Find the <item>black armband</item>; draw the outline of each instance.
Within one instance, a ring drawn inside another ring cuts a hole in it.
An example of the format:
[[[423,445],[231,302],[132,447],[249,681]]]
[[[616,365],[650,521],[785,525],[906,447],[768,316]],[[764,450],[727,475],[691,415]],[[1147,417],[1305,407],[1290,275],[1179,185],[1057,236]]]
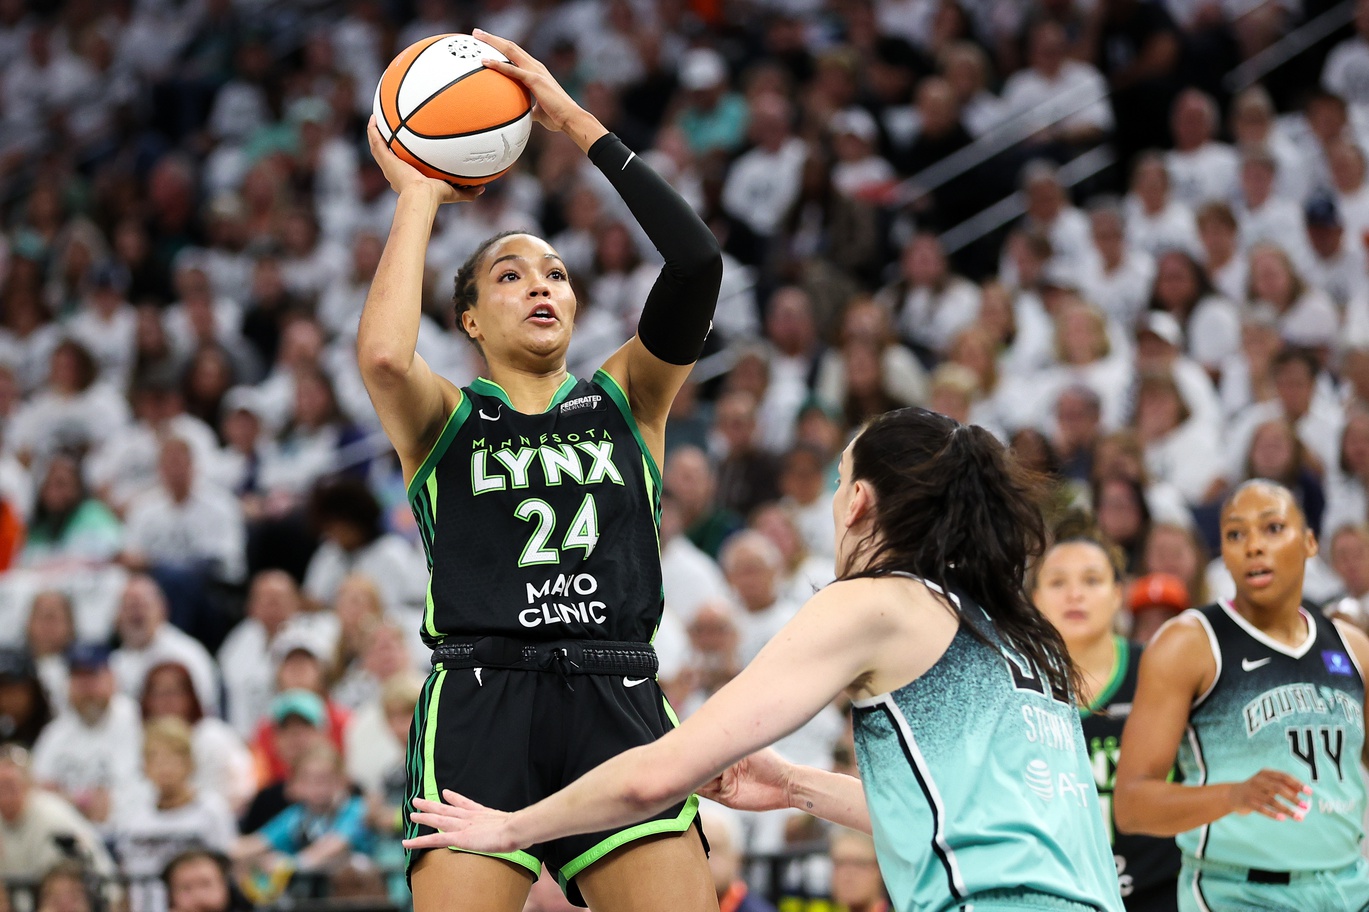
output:
[[[666,263],[644,303],[637,334],[648,351],[665,362],[685,366],[697,360],[712,323],[723,273],[720,247],[711,231],[677,192],[611,132],[593,143],[587,155],[613,185]]]

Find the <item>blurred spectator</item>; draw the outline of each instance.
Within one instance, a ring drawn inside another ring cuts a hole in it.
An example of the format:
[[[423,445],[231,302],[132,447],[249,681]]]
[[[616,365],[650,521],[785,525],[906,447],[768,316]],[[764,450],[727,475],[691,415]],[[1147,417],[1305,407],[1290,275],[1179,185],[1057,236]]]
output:
[[[1216,429],[1208,416],[1194,415],[1170,373],[1159,373],[1142,377],[1137,391],[1134,424],[1137,435],[1145,450],[1146,465],[1151,476],[1172,483],[1190,504],[1204,503],[1214,482],[1222,476],[1223,466]]]
[[[41,475],[37,499],[28,527],[26,541],[19,560],[22,566],[40,569],[57,569],[97,564],[109,561],[119,552],[122,536],[122,527],[114,513],[101,501],[90,495],[82,478],[80,461],[75,455],[56,452],[48,458]]]
[[[701,604],[688,624],[689,653],[683,672],[673,679],[663,680],[662,686],[683,717],[687,717],[709,697],[737,675],[743,664],[739,654],[739,632],[736,619],[737,611],[730,600],[712,600]]]
[[[170,437],[162,441],[158,465],[159,484],[133,500],[128,511],[121,562],[134,572],[147,572],[159,579],[171,603],[171,617],[176,626],[208,639],[208,629],[215,626],[208,590],[213,583],[241,583],[245,570],[245,528],[242,508],[232,494],[204,478],[204,469],[195,463],[192,447],[182,439]]]
[[[823,353],[823,346],[818,334],[812,297],[799,287],[785,286],[777,289],[770,298],[765,319],[766,350],[763,356],[769,379],[763,390],[750,390],[760,401],[758,420],[763,444],[771,450],[783,449],[792,440],[794,419],[812,387]],[[734,367],[730,388],[744,388],[735,382],[739,370]]]
[[[1165,250],[1157,259],[1155,280],[1149,308],[1167,313],[1177,321],[1188,344],[1187,354],[1208,371],[1216,371],[1224,359],[1235,353],[1240,345],[1240,315],[1234,304],[1217,293],[1200,266],[1189,254],[1178,250]]]
[[[309,508],[311,523],[321,536],[321,542],[309,563],[303,585],[304,594],[322,604],[330,602],[343,579],[352,572],[365,574],[379,587],[385,606],[408,622],[413,612],[421,609],[425,600],[427,574],[423,556],[410,542],[382,528],[379,504],[364,482],[345,476],[339,476],[319,484],[311,494]]]
[[[1148,152],[1138,157],[1133,167],[1130,191],[1125,201],[1126,241],[1130,248],[1154,257],[1166,249],[1176,248],[1195,255],[1199,246],[1198,233],[1193,211],[1190,207],[1171,198],[1169,176],[1162,156],[1156,152]]]
[[[404,857],[397,840],[403,829],[403,807],[406,797],[406,749],[410,728],[422,687],[422,680],[407,670],[387,679],[376,696],[359,710],[348,731],[345,752],[347,777],[361,789],[366,801],[368,826],[385,841],[377,846],[377,852],[385,852],[389,862],[397,863]]]
[[[788,510],[800,535],[804,550],[816,555],[830,557],[835,555],[835,536],[831,515],[828,481],[829,470],[834,455],[814,443],[800,442],[782,456],[779,480],[782,503]]]
[[[35,895],[37,912],[96,912],[96,898],[87,865],[81,861],[66,858],[48,870],[39,881]]]
[[[370,627],[363,650],[351,666],[343,670],[339,679],[329,690],[329,699],[347,710],[355,710],[375,699],[386,680],[403,672],[413,670],[415,664],[408,651],[408,634],[396,624],[383,621]]]
[[[285,690],[273,699],[268,713],[276,754],[282,765],[282,772],[276,776],[270,768],[259,763],[259,788],[239,822],[239,830],[244,833],[253,833],[287,807],[290,802],[287,785],[289,774],[312,748],[328,744],[328,726],[327,709],[321,698],[308,690]]]
[[[176,717],[163,717],[150,720],[143,730],[142,765],[147,787],[121,797],[114,840],[122,869],[130,877],[143,880],[132,885],[130,906],[141,912],[156,912],[168,906],[158,876],[178,853],[197,846],[216,851],[228,851],[237,837],[235,822],[224,799],[217,792],[204,790],[194,783],[196,769],[190,727]]]
[[[665,602],[669,609],[686,624],[690,622],[701,604],[727,596],[727,584],[714,559],[702,551],[684,533],[680,505],[669,492],[662,497],[660,528],[660,542],[663,586]]]
[[[6,445],[16,451],[24,461],[48,456],[60,448],[89,449],[109,440],[127,424],[130,416],[127,402],[118,390],[99,379],[96,362],[89,351],[75,339],[64,339],[51,351],[50,368],[43,385],[14,415],[6,432]]]
[[[1308,201],[1302,212],[1310,253],[1306,268],[1307,279],[1312,285],[1323,289],[1342,314],[1353,299],[1364,296],[1366,265],[1363,237],[1348,234],[1334,199],[1319,194]]]
[[[290,791],[296,800],[258,831],[239,838],[232,850],[233,859],[255,875],[269,877],[281,869],[305,872],[326,871],[356,852],[364,854],[369,851],[374,838],[365,825],[366,808],[364,799],[351,794],[338,750],[324,745],[309,749],[290,774]]]
[[[1348,621],[1363,630],[1369,627],[1369,530],[1362,524],[1340,526],[1328,539],[1328,551],[1332,569],[1343,585],[1343,592],[1324,607],[1328,615]]]
[[[90,460],[89,475],[93,484],[105,500],[121,510],[127,509],[136,498],[158,486],[161,455],[166,439],[173,438],[183,441],[190,447],[194,463],[203,472],[212,465],[217,446],[214,430],[199,419],[185,413],[184,400],[170,372],[160,372],[139,377],[132,392],[136,422],[94,453]]]
[[[31,881],[37,873],[51,870],[64,859],[75,856],[100,875],[112,875],[116,869],[99,835],[90,823],[64,798],[33,783],[30,772],[28,752],[18,745],[0,744],[0,876],[7,885]]]
[[[302,609],[302,599],[297,585],[289,575],[280,570],[266,570],[253,579],[249,589],[245,617],[226,638],[218,653],[218,664],[223,673],[228,707],[228,719],[238,733],[245,738],[253,734],[259,720],[265,715],[274,691],[273,666],[270,656],[273,644]]]
[[[1055,451],[1061,462],[1061,473],[1066,478],[1086,483],[1093,473],[1093,452],[1100,435],[1101,404],[1098,395],[1087,386],[1078,385],[1065,388],[1056,399],[1054,411],[1055,434],[1052,441]]]
[[[1028,118],[1027,122],[1041,125],[1033,141],[1037,143],[1053,143],[1065,150],[1091,145],[1111,131],[1114,124],[1113,113],[1107,102],[1108,90],[1103,77],[1092,64],[1068,57],[1066,32],[1058,23],[1042,19],[1028,28],[1028,67],[1013,74],[1004,82],[1003,97],[1006,118]]]
[[[1211,201],[1197,208],[1196,221],[1203,250],[1204,267],[1207,278],[1213,289],[1232,302],[1243,303],[1248,292],[1248,262],[1239,242],[1238,223],[1227,202]]]
[[[1294,428],[1286,420],[1274,419],[1258,425],[1252,436],[1242,480],[1260,478],[1272,480],[1290,489],[1307,519],[1308,528],[1320,529],[1325,506],[1324,490],[1316,470],[1309,464],[1308,455]]]
[[[322,701],[327,732],[331,741],[340,751],[343,747],[345,731],[350,720],[350,710],[329,698],[326,687],[327,654],[332,643],[320,643],[313,632],[297,628],[288,632],[273,644],[272,657],[275,667],[275,694],[280,695],[299,691],[313,693]],[[272,701],[273,711],[259,721],[251,745],[258,764],[260,783],[281,779],[289,769],[288,759],[282,754],[277,737],[277,703]],[[312,707],[312,701],[295,701],[300,705],[307,703]]]
[[[1251,441],[1257,427],[1271,420],[1284,420],[1293,425],[1302,444],[1319,472],[1336,463],[1336,445],[1343,420],[1340,409],[1317,389],[1320,366],[1316,356],[1306,350],[1289,348],[1281,351],[1273,358],[1271,371],[1277,395],[1275,399],[1250,405],[1234,416],[1228,427],[1225,442],[1227,449],[1227,465],[1226,476],[1229,480],[1243,477]]]
[[[802,605],[819,589],[834,580],[835,574],[833,554],[812,554],[802,538],[793,512],[781,502],[772,502],[759,507],[751,516],[750,527],[764,535],[779,552],[782,562],[781,577],[779,581],[780,597],[783,601],[796,605]]]
[[[743,526],[741,518],[732,511],[715,505],[716,478],[705,454],[695,447],[683,446],[676,449],[667,459],[663,476],[666,495],[675,501],[686,537],[707,556],[715,559],[725,540]]]
[[[142,695],[147,674],[152,667],[170,661],[179,663],[190,673],[200,705],[211,714],[217,713],[219,698],[218,671],[212,657],[201,643],[170,623],[166,598],[155,580],[148,575],[133,575],[124,586],[114,627],[121,645],[112,654],[109,661],[121,691],[131,696]]]
[[[1151,515],[1144,488],[1140,480],[1116,476],[1096,480],[1093,487],[1092,501],[1099,529],[1122,550],[1126,560],[1125,570],[1129,574],[1134,574],[1140,562],[1143,547],[1151,522]]]
[[[61,792],[88,820],[111,832],[116,822],[111,816],[115,800],[138,781],[141,726],[137,704],[129,696],[118,692],[108,650],[101,645],[78,644],[69,651],[69,707],[61,712],[43,730],[33,748],[32,775],[37,782]]]
[[[1339,318],[1334,304],[1325,292],[1304,282],[1288,253],[1282,248],[1273,244],[1258,244],[1249,250],[1250,276],[1248,299],[1252,302],[1264,302],[1272,305],[1277,315],[1280,334],[1287,344],[1326,351],[1335,341]]]
[[[1248,251],[1256,244],[1266,243],[1279,246],[1293,260],[1305,266],[1310,260],[1301,208],[1295,201],[1276,195],[1277,162],[1270,151],[1261,147],[1252,147],[1242,152],[1239,174],[1239,188],[1234,207],[1243,247]]]
[[[144,679],[140,700],[141,716],[145,724],[153,719],[177,718],[190,727],[195,773],[194,781],[197,791],[218,793],[234,813],[240,813],[257,789],[256,772],[252,755],[239,735],[223,720],[205,713],[185,665],[175,661],[164,661],[150,667]]]
[[[769,242],[798,195],[803,164],[808,154],[806,142],[793,134],[793,108],[786,98],[777,94],[763,94],[752,101],[747,134],[754,145],[732,163],[722,189],[722,204],[727,213],[754,236],[757,246]],[[754,252],[749,258],[734,248],[734,253],[745,262],[758,262]]]
[[[715,811],[711,809],[705,816],[709,835],[709,848],[708,865],[714,881],[720,912],[775,912],[775,907],[759,895],[752,893],[743,877],[742,830],[734,815],[724,810]]]
[[[8,743],[30,750],[44,728],[53,719],[53,710],[29,653],[22,649],[11,647],[0,647],[0,743]]]
[[[979,310],[979,295],[971,282],[951,272],[939,239],[929,234],[916,234],[906,244],[899,260],[899,280],[879,291],[876,302],[887,311],[900,340],[918,356],[924,364],[933,364],[944,355],[957,334],[973,323]]]
[[[1158,629],[1169,620],[1192,606],[1187,590],[1180,578],[1166,573],[1150,573],[1137,579],[1129,586],[1128,605],[1132,620],[1129,638],[1143,644],[1148,643]]]
[[[777,478],[778,461],[759,445],[757,438],[757,402],[748,392],[728,392],[720,397],[715,407],[713,432],[710,436],[716,456],[717,492],[714,499],[720,506],[746,516],[759,504],[773,500],[778,496]]]
[[[36,668],[37,675],[54,710],[59,710],[67,705],[67,675],[66,652],[76,641],[75,621],[70,597],[61,590],[49,589],[38,592],[31,602],[25,632],[25,647]]]
[[[719,561],[741,611],[735,619],[740,633],[739,656],[742,664],[747,664],[797,611],[799,606],[782,598],[780,589],[783,567],[781,552],[760,532],[747,530],[738,533],[727,541]]]
[[[1124,327],[1131,327],[1146,304],[1154,278],[1155,264],[1151,255],[1130,245],[1126,235],[1126,223],[1122,208],[1112,201],[1092,203],[1088,212],[1093,250],[1086,270],[1080,280],[1081,288],[1088,298],[1102,308],[1109,319]]]
[[[829,840],[829,855],[832,865],[832,877],[831,890],[833,902],[852,912],[886,912],[890,909],[876,857],[872,838],[864,833],[839,828],[833,832]]]
[[[1175,199],[1191,207],[1197,207],[1210,201],[1224,201],[1234,198],[1237,187],[1238,156],[1231,147],[1215,140],[1218,117],[1217,107],[1213,99],[1201,91],[1192,88],[1182,91],[1174,101],[1169,125],[1175,148],[1164,156],[1171,180],[1172,192]]]
[[[749,115],[745,99],[730,90],[727,65],[722,55],[710,48],[693,48],[681,59],[677,75],[680,88],[684,91],[683,103],[674,119],[695,153],[704,156],[714,153],[732,154],[742,146],[748,127]]]
[[[1212,602],[1207,589],[1205,572],[1210,559],[1207,550],[1193,525],[1156,520],[1150,528],[1145,540],[1139,572],[1168,574],[1177,577],[1185,587],[1190,605],[1199,606]]]
[[[230,877],[230,863],[225,855],[202,849],[190,849],[177,854],[166,866],[162,875],[171,912],[250,912],[251,907],[236,889]]]

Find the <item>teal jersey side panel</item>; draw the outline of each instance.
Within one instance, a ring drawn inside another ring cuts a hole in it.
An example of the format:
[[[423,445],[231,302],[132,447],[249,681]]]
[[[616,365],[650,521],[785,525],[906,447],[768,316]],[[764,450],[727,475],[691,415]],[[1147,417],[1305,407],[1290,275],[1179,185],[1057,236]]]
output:
[[[1352,655],[1329,620],[1306,613],[1310,626],[1307,640],[1296,649],[1271,641],[1238,615],[1230,605],[1220,604],[1194,611],[1208,631],[1219,671],[1210,691],[1194,706],[1178,759],[1185,783],[1208,784],[1245,781],[1263,768],[1285,772],[1311,787],[1310,808],[1303,821],[1278,821],[1260,814],[1228,815],[1207,826],[1181,833],[1176,840],[1186,854],[1228,864],[1277,871],[1332,870],[1352,864],[1360,857],[1366,794],[1359,768],[1364,739],[1364,685]]]
[[[965,626],[972,622],[992,639],[998,639],[988,623],[967,618],[982,609],[962,602],[962,626],[945,654],[923,677],[891,693],[857,703],[854,712],[856,749],[882,871],[896,910],[954,909],[966,898],[990,890],[1035,891],[1115,912],[1122,909],[1114,863],[1075,707],[1048,696],[1039,676],[1026,672],[1024,663],[978,640]]]

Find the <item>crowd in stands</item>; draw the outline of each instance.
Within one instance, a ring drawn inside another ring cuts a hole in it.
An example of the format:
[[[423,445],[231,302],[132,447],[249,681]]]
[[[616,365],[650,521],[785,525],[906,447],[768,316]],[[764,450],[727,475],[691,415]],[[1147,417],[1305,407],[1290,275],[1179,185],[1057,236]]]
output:
[[[354,330],[387,233],[395,198],[364,146],[378,75],[396,52],[425,35],[480,28],[523,43],[588,108],[674,184],[723,242],[723,291],[707,353],[671,412],[660,536],[667,609],[657,641],[665,692],[684,716],[734,675],[835,570],[829,496],[840,449],[866,418],[914,403],[990,429],[1056,483],[1050,510],[1086,506],[1127,555],[1134,634],[1233,590],[1215,554],[1217,505],[1236,483],[1261,476],[1290,485],[1322,540],[1305,591],[1343,617],[1369,623],[1369,0],[1323,49],[1312,79],[1231,90],[1225,75],[1333,4],[1316,0],[733,0],[0,0],[0,877],[38,910],[77,912],[126,901],[135,912],[223,912],[295,893],[406,897],[397,835],[407,732],[429,657],[417,636],[428,574],[397,463],[385,442],[355,366]],[[431,245],[419,353],[459,385],[480,372],[479,351],[452,328],[451,283],[456,267],[491,233],[524,229],[547,237],[567,263],[580,300],[569,368],[584,377],[631,334],[660,261],[610,186],[566,138],[538,130],[517,168],[473,203],[442,209]],[[808,819],[716,810],[715,873],[730,908],[758,909],[738,858],[824,838]],[[855,911],[881,908],[871,846],[839,834],[819,879]],[[797,761],[855,772],[843,709],[835,705],[778,747]],[[1015,192],[1026,210],[1005,229],[947,247],[947,232]],[[1112,166],[1076,181],[1069,163],[1099,148],[1113,152]],[[538,885],[529,909],[563,909],[558,891]]]

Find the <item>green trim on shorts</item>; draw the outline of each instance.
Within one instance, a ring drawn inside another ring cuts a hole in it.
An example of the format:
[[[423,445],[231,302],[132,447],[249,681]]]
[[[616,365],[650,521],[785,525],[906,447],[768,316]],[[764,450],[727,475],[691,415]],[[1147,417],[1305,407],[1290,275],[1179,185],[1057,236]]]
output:
[[[521,850],[509,853],[488,853],[462,849],[455,847],[448,847],[450,851],[455,852],[505,860],[523,867],[530,872],[534,880],[541,876],[542,862],[530,854]]]
[[[633,841],[649,836],[671,833],[682,833],[692,825],[698,813],[699,796],[691,794],[678,815],[674,818],[648,821],[618,832],[600,842],[571,861],[557,872],[557,879],[563,891],[567,889],[569,882],[586,868],[613,851]]]

